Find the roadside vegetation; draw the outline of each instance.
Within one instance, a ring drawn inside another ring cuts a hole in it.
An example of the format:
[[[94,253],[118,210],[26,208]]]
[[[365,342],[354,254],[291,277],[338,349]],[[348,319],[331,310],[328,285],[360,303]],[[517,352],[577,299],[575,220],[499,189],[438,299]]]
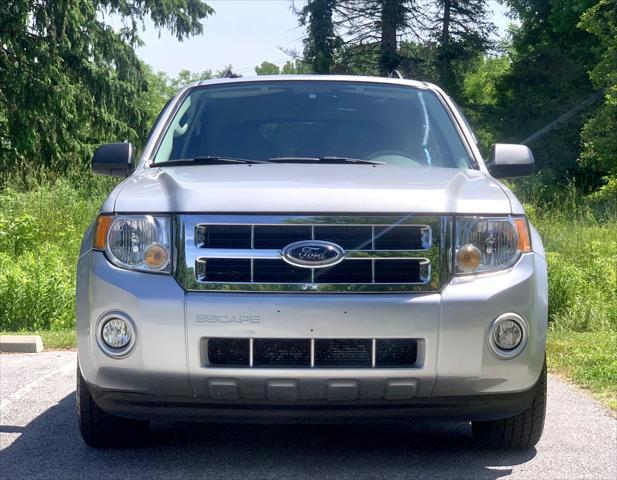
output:
[[[613,410],[617,410],[617,191],[609,194],[605,191],[584,197],[579,194],[573,184],[560,190],[546,188],[536,177],[513,186],[520,198],[526,202],[526,212],[542,236],[547,255],[549,276],[549,331],[547,357],[549,370],[574,381],[581,386],[588,389]]]
[[[550,299],[549,368],[589,389],[617,409],[617,92],[617,0],[506,0],[502,2],[517,21],[497,43],[488,0],[463,2],[392,0],[308,0],[296,11],[300,25],[306,29],[304,49],[282,65],[265,61],[255,68],[256,74],[302,73],[387,75],[397,68],[404,77],[436,82],[449,92],[468,116],[485,154],[494,142],[527,143],[535,153],[538,175],[512,184],[544,239],[549,265]],[[116,181],[90,175],[87,165],[97,144],[130,139],[139,149],[162,106],[184,83],[222,75],[208,70],[199,73],[183,71],[173,78],[142,63],[135,52],[144,19],[182,39],[201,34],[214,10],[201,0],[146,0],[137,2],[27,0],[0,4],[0,332],[41,332],[48,346],[62,348],[73,344],[75,269],[82,234]],[[124,26],[117,31],[104,23],[112,15]]]

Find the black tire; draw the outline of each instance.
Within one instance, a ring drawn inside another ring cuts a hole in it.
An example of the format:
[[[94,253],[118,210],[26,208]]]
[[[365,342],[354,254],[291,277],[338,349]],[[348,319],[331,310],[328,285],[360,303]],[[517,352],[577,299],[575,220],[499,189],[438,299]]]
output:
[[[149,421],[128,419],[110,414],[101,409],[94,401],[78,366],[77,370],[76,403],[79,428],[82,438],[87,445],[97,448],[109,448],[138,445],[145,437],[149,429]]]
[[[536,445],[541,438],[544,426],[546,409],[546,397],[547,393],[546,380],[547,375],[545,363],[535,388],[536,389],[531,407],[516,416],[504,419],[489,421],[472,421],[472,430],[476,439],[488,447],[502,449],[528,449]]]

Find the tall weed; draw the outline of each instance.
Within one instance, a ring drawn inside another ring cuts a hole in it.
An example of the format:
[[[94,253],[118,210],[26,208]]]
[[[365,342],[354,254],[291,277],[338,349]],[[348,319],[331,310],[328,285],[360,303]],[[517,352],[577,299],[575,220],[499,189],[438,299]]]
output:
[[[514,188],[518,196],[525,201],[526,212],[542,236],[547,255],[549,275],[549,319],[552,329],[560,331],[617,331],[617,215],[613,209],[617,202],[617,190],[615,196],[610,195],[614,186],[608,182],[600,194],[585,195],[572,183],[565,187],[546,186],[533,177],[523,184],[517,183]]]
[[[94,218],[111,185],[109,180],[86,176],[80,185],[65,177],[48,182],[39,180],[24,188],[24,184],[8,187],[0,192],[0,330],[8,331],[73,328],[75,322],[74,315],[75,267],[83,232]]]

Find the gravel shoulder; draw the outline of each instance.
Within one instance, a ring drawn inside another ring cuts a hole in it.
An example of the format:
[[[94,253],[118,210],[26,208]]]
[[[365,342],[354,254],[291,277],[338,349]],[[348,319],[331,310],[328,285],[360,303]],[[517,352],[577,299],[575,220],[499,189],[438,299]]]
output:
[[[386,426],[270,425],[218,425],[175,423],[156,423],[149,444],[139,448],[120,450],[91,450],[82,443],[77,430],[74,397],[76,353],[69,351],[54,351],[35,354],[0,354],[0,479],[75,478],[138,479],[199,478],[252,479],[281,478],[307,479],[324,478],[351,479],[369,478],[408,479],[612,479],[617,478],[617,419],[604,407],[585,393],[554,376],[549,376],[548,412],[544,436],[536,449],[517,452],[500,452],[481,449],[474,441],[468,424],[422,421],[415,421],[407,425]]]

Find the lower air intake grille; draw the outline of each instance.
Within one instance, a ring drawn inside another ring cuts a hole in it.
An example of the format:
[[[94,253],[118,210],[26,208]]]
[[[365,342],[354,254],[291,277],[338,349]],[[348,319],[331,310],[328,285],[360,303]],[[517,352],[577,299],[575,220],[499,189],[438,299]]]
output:
[[[264,366],[265,367],[310,367],[310,340],[296,339],[254,339],[254,353],[253,365],[256,367]]]
[[[342,339],[322,340],[315,340],[315,365],[326,367],[371,367],[372,363],[372,340],[368,339],[353,340],[349,339],[340,340]]]
[[[271,339],[257,338],[253,339],[235,338],[211,338],[202,340],[202,355],[204,367],[244,367],[267,368],[414,368],[418,365],[418,339]]]

